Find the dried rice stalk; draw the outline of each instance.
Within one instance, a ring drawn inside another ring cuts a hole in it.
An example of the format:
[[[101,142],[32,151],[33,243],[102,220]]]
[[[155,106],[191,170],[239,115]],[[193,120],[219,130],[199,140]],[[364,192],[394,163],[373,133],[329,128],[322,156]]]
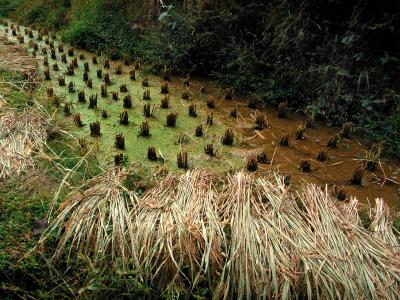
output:
[[[315,253],[314,257],[301,254],[304,267],[303,274],[307,276],[308,296],[312,293],[322,299],[349,298],[396,299],[400,288],[400,256],[398,252],[380,239],[376,239],[356,223],[350,222],[335,205],[328,195],[328,191],[323,191],[315,185],[307,185],[299,196],[302,205],[305,209],[303,217],[307,219],[307,226],[310,231],[307,236],[315,238],[315,249],[310,248],[308,253]],[[320,258],[315,259],[315,254],[319,254]],[[314,274],[310,278],[308,274]]]
[[[393,232],[393,225],[391,219],[390,220],[389,207],[385,203],[382,198],[375,199],[376,204],[375,209],[375,215],[373,220],[369,229],[373,232],[373,236],[380,238],[390,245],[394,247],[398,247],[399,243],[396,237]]]
[[[46,127],[46,122],[42,114],[35,111],[26,110],[25,112],[19,113],[12,111],[5,114],[0,117],[0,180],[13,176],[18,175],[27,169],[34,166],[32,155],[33,152],[37,152],[42,150],[47,138]]]
[[[215,193],[212,188],[210,176],[203,171],[190,171],[180,177],[168,176],[156,187],[146,193],[141,201],[136,220],[137,236],[136,240],[137,250],[137,265],[151,284],[164,288],[168,285],[175,286],[187,283],[192,289],[206,273],[215,275],[223,263],[221,254],[225,240],[223,231],[219,223],[215,205]]]
[[[199,282],[209,278],[213,298],[262,299],[397,299],[400,288],[400,256],[392,236],[388,230],[387,208],[378,199],[372,235],[359,224],[357,213],[357,200],[352,198],[348,204],[338,203],[329,196],[328,191],[311,184],[304,185],[303,190],[295,194],[288,191],[282,178],[255,180],[252,175],[241,172],[227,179],[222,190],[213,185],[213,177],[201,171],[189,171],[182,175],[169,175],[157,186],[147,191],[138,203],[134,195],[122,197],[121,193],[130,193],[121,187],[118,172],[114,170],[91,181],[89,189],[81,194],[74,193],[61,207],[52,228],[65,229],[55,256],[60,255],[70,239],[72,248],[96,257],[95,263],[110,254],[113,263],[119,258],[131,263],[142,279],[161,292],[171,288],[179,292],[180,288],[191,291]]]
[[[87,184],[87,189],[83,193],[79,190],[73,191],[61,205],[58,210],[58,215],[52,224],[51,229],[58,228],[59,243],[53,258],[60,256],[65,249],[69,247],[69,252],[76,250],[94,258],[95,264],[108,259],[115,263],[118,259],[122,259],[123,263],[127,263],[131,260],[132,252],[132,243],[134,224],[132,218],[132,211],[136,207],[138,202],[135,194],[127,189],[123,184],[127,174],[123,169],[115,168],[90,180]],[[71,244],[66,243],[71,239]]]
[[[22,45],[15,45],[5,44],[6,37],[0,35],[0,70],[4,70],[18,72],[22,73],[26,75],[28,79],[32,79],[35,77],[38,66],[37,59],[31,56],[27,51]]]

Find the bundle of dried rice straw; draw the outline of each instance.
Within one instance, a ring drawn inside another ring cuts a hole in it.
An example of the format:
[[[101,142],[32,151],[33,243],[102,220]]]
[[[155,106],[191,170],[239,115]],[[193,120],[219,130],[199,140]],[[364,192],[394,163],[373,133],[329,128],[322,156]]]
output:
[[[46,130],[46,122],[42,114],[36,111],[30,110],[26,110],[21,113],[10,111],[0,116],[0,180],[19,174],[28,168],[34,166],[32,155],[35,152],[41,151],[46,142],[47,135]]]
[[[179,294],[182,290],[191,291],[199,284],[207,285],[213,298],[260,298],[357,299],[397,299],[400,288],[400,258],[397,241],[391,230],[387,207],[378,199],[371,233],[360,226],[357,214],[357,200],[353,198],[345,204],[335,202],[326,191],[312,184],[305,184],[301,191],[296,193],[288,191],[279,175],[269,179],[256,179],[251,175],[241,172],[227,178],[223,185],[214,183],[214,178],[203,171],[189,171],[185,174],[168,176],[138,199],[122,185],[123,171],[113,170],[90,181],[87,191],[73,193],[61,206],[53,227],[63,231],[56,254],[60,256],[70,240],[73,248],[95,258],[94,263],[105,263],[100,257],[111,256],[111,263],[119,258],[137,271],[144,282],[161,292],[171,288]]]

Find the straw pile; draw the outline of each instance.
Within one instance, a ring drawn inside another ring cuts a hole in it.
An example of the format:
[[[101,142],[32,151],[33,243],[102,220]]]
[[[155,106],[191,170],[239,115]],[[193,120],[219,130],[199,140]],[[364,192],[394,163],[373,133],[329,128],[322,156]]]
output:
[[[58,210],[58,214],[53,224],[53,228],[58,227],[59,244],[55,256],[56,257],[62,254],[62,250],[67,247],[67,243],[70,239],[72,243],[68,243],[69,251],[75,250],[90,256],[94,256],[95,262],[106,261],[110,261],[115,262],[120,259],[124,262],[131,260],[133,237],[134,221],[131,217],[131,210],[137,206],[137,197],[123,185],[126,178],[126,172],[117,168],[109,171],[89,181],[83,188],[87,189],[82,192],[72,193],[65,202],[61,204]]]
[[[16,175],[18,175],[25,171],[26,169],[34,166],[32,154],[42,150],[47,137],[45,121],[41,113],[31,110],[26,110],[25,112],[19,113],[12,111],[7,112],[0,117],[0,180]]]
[[[5,36],[0,36],[0,70],[12,71],[22,73],[26,75],[27,79],[33,79],[36,73],[38,66],[37,59],[29,55],[26,49],[21,45],[14,45],[6,42],[7,40]]]
[[[208,287],[213,298],[277,298],[288,299],[297,298],[320,299],[397,299],[400,288],[400,256],[397,248],[398,242],[393,234],[387,208],[379,198],[370,232],[360,226],[357,211],[357,200],[353,198],[348,203],[339,203],[332,200],[327,191],[307,183],[299,193],[289,192],[280,176],[269,179],[255,179],[252,175],[240,172],[217,184],[213,177],[202,171],[189,171],[181,175],[169,175],[155,187],[147,191],[139,200],[122,186],[123,171],[114,170],[91,181],[86,191],[73,193],[61,206],[53,227],[62,232],[56,256],[67,250],[67,241],[71,241],[70,246],[94,258],[94,263],[105,263],[98,256],[111,256],[113,263],[117,257],[138,272],[140,278],[147,284],[159,291],[174,290],[177,295],[184,291],[191,291],[199,285]]]

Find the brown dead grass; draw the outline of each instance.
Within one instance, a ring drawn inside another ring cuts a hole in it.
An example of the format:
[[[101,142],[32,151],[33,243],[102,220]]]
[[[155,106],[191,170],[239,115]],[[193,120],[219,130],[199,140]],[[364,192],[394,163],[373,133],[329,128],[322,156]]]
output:
[[[7,43],[7,38],[3,36],[0,36],[0,70],[4,70],[22,73],[26,76],[29,81],[35,78],[38,66],[38,62],[37,59],[29,55],[26,49],[21,45]]]

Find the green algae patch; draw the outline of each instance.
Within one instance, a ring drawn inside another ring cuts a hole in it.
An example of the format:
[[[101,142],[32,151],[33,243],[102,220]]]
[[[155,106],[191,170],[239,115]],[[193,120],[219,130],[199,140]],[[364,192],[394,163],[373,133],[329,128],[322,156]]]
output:
[[[58,48],[59,42],[53,41],[56,52],[55,58],[51,58],[51,51],[44,38],[39,44],[39,50],[35,54],[44,61],[47,56],[48,66],[41,63],[39,71],[44,78],[45,69],[49,70],[50,79],[45,81],[45,88],[53,88],[54,94],[59,97],[59,108],[55,104],[57,121],[65,125],[76,139],[84,140],[87,146],[96,156],[101,166],[105,166],[114,162],[114,156],[122,152],[129,162],[138,162],[144,165],[154,167],[164,167],[169,170],[177,170],[177,154],[182,150],[187,150],[189,168],[205,168],[223,171],[228,171],[240,167],[243,163],[241,157],[230,152],[233,146],[225,146],[221,144],[221,138],[227,128],[217,115],[213,115],[212,125],[207,124],[207,117],[213,111],[207,108],[207,96],[198,92],[190,92],[190,100],[185,100],[181,98],[186,89],[179,78],[169,83],[169,108],[161,108],[161,101],[166,95],[161,93],[161,86],[165,83],[161,78],[149,75],[148,80],[149,86],[143,87],[142,82],[146,75],[136,70],[136,80],[131,80],[130,71],[134,69],[134,65],[126,66],[120,61],[111,61],[109,69],[103,68],[106,57],[97,57],[97,64],[93,64],[92,59],[94,54],[84,51],[74,51],[74,56],[68,55],[69,46],[64,44],[64,52],[59,52]],[[176,127],[168,127],[166,122],[167,116],[170,112],[177,113]],[[97,137],[90,134],[90,124],[94,122],[99,122],[101,135]],[[122,134],[125,140],[125,147],[123,150],[115,148],[115,139],[118,134]],[[150,128],[150,136],[145,137],[140,136],[140,127],[143,122],[147,122]],[[147,160],[147,152],[150,146],[156,149],[158,159],[154,161]],[[107,86],[107,96],[101,96],[101,86],[105,84],[104,79],[105,74],[109,74],[110,82]],[[207,144],[212,144],[216,150],[216,156],[207,155],[204,150]],[[128,115],[129,125],[120,125],[120,114],[126,111]],[[132,108],[124,108],[123,98],[128,95],[132,98]],[[97,98],[97,109],[89,108],[89,99],[92,95]],[[67,70],[75,58],[78,66],[74,68],[74,75],[69,75]],[[142,109],[146,104],[150,104],[151,116],[146,118]],[[197,117],[189,116],[189,105],[196,105]],[[73,122],[76,114],[80,115],[83,126],[79,127]],[[201,124],[203,128],[203,136],[195,136],[196,129]],[[143,100],[143,95],[146,90],[150,92],[150,100]],[[81,91],[85,94],[85,102],[80,102],[78,98]],[[65,86],[60,86],[58,81],[59,77],[65,77]],[[67,63],[61,63],[61,56],[65,52]],[[84,79],[85,63],[90,67]],[[70,113],[65,113],[64,107],[66,103],[69,107]],[[87,78],[91,79],[92,87],[87,87]],[[97,78],[97,72],[102,69],[102,78]],[[126,85],[127,91],[121,92],[120,87]],[[103,111],[107,111],[108,118],[103,118]],[[47,54],[43,55],[42,48],[47,48]],[[119,66],[121,74],[115,74]],[[113,99],[113,93],[117,93],[117,99]],[[238,133],[235,141],[241,141]],[[58,71],[53,70],[56,63],[58,67]]]

